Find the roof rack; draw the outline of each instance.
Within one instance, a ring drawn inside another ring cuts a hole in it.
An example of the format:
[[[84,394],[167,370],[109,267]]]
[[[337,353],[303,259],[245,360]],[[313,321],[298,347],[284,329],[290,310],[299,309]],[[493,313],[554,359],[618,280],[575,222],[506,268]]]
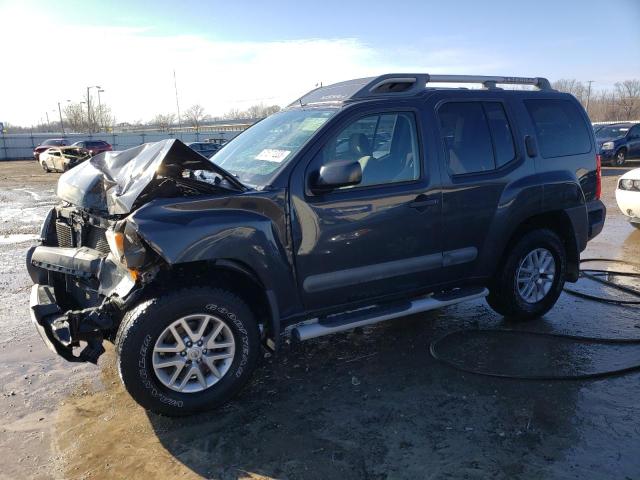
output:
[[[407,96],[414,95],[422,91],[431,83],[443,83],[482,84],[485,89],[498,89],[497,84],[524,85],[536,86],[539,90],[553,90],[548,79],[541,77],[516,77],[494,76],[430,74],[423,73],[418,74],[399,73],[401,74],[387,74],[376,77],[361,78],[338,83],[315,89],[301,97],[291,104],[308,105],[322,103],[340,103],[347,100],[378,96]]]

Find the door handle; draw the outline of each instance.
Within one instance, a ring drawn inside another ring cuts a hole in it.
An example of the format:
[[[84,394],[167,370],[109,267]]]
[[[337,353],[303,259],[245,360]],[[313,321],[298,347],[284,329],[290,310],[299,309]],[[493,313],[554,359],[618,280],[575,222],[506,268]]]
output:
[[[439,204],[439,200],[436,198],[429,198],[424,195],[420,195],[408,205],[412,208],[422,209],[431,206],[435,206]]]

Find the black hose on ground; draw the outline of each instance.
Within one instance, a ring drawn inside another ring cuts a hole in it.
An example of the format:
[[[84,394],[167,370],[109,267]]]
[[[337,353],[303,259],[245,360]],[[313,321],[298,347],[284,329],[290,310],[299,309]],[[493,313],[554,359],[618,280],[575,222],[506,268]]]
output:
[[[460,330],[449,333],[431,342],[429,352],[433,358],[459,371],[472,374],[498,378],[505,378],[525,380],[551,381],[558,380],[577,380],[600,379],[640,371],[640,364],[607,371],[581,374],[565,375],[517,375],[483,371],[462,365],[441,355],[438,351],[439,345],[455,336],[459,337],[475,335],[513,335],[552,338],[556,338],[573,341],[580,344],[625,345],[640,345],[640,339],[614,339],[555,333],[524,331],[505,329],[486,329],[484,330]],[[570,294],[581,298],[613,305],[640,305],[640,294],[640,290],[620,285],[602,277],[614,276],[640,278],[640,273],[615,271],[596,269],[581,269],[580,276],[597,282],[631,296],[639,298],[639,300],[621,300],[588,294],[564,287],[565,291]],[[612,259],[590,259],[582,259],[580,263],[597,262],[612,262],[640,268],[640,265],[622,260]]]

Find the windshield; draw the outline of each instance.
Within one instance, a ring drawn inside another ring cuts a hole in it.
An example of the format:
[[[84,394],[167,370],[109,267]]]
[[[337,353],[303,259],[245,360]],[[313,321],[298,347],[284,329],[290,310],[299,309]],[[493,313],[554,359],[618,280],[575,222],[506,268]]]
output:
[[[259,188],[268,185],[279,169],[283,167],[327,120],[336,113],[338,109],[322,109],[310,108],[283,111],[273,115],[259,122],[235,138],[217,153],[214,158],[216,164],[238,177],[242,183]]]
[[[603,127],[595,132],[597,138],[615,138],[625,136],[630,128],[629,126],[611,126],[607,127]]]

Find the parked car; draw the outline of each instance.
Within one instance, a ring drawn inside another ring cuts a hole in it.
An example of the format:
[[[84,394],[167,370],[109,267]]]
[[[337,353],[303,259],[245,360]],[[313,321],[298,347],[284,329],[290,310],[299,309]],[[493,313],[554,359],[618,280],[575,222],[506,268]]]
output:
[[[56,139],[48,139],[41,143],[41,144],[34,148],[33,153],[34,158],[37,162],[39,159],[39,155],[46,150],[52,147],[57,146],[57,147],[64,146],[68,146],[70,143],[68,139],[64,138],[58,138]]]
[[[49,172],[53,171],[64,172],[76,166],[91,157],[89,150],[74,146],[68,146],[64,147],[50,147],[39,155],[39,163],[45,172]]]
[[[92,156],[96,155],[100,153],[108,151],[112,151],[112,145],[111,145],[105,141],[99,140],[84,140],[73,143],[73,146],[83,148],[89,151]]]
[[[221,145],[215,143],[201,142],[192,142],[186,144],[195,151],[207,158],[211,158],[215,154],[221,149]]]
[[[595,134],[603,164],[604,163],[616,166],[623,166],[628,159],[640,158],[640,124],[626,123],[618,123],[604,126],[595,132]]]
[[[585,111],[573,96],[552,90],[546,78],[532,78],[397,74],[345,82],[316,89],[240,134],[209,161],[174,138],[110,154],[61,175],[57,193],[63,203],[51,209],[42,228],[42,244],[29,249],[26,260],[33,285],[30,315],[47,346],[67,360],[97,362],[105,340],[115,342],[118,371],[126,389],[141,406],[166,415],[186,415],[225,403],[247,382],[264,348],[276,350],[284,330],[300,341],[483,297],[495,311],[509,318],[527,320],[543,315],[556,303],[566,281],[578,280],[580,254],[603,227],[606,211],[600,199],[601,173],[594,136]],[[484,90],[435,88],[433,82],[483,83]],[[539,90],[502,90],[495,83],[532,84]]]
[[[615,193],[618,206],[624,215],[628,217],[631,225],[640,230],[640,168],[629,171],[621,176]]]

